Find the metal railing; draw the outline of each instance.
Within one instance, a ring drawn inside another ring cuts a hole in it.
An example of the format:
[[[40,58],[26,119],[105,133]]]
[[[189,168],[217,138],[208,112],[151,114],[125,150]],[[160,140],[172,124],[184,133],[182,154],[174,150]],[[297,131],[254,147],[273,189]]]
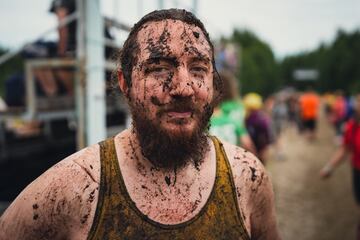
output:
[[[35,60],[30,60],[25,63],[25,71],[26,75],[25,79],[26,99],[26,112],[25,116],[28,120],[32,120],[36,119],[37,113],[37,99],[35,85],[34,69],[48,67],[52,68],[69,67],[76,67],[77,63],[75,59],[39,59]]]
[[[84,136],[85,102],[85,91],[83,90],[86,82],[85,75],[85,69],[86,57],[84,54],[84,46],[83,41],[85,40],[83,19],[84,8],[80,3],[78,10],[61,21],[56,27],[46,31],[33,41],[34,42],[43,38],[50,33],[74,21],[78,21],[78,30],[77,37],[81,44],[78,44],[77,57],[74,59],[43,59],[29,60],[25,62],[25,95],[26,103],[24,112],[9,112],[8,114],[0,113],[1,115],[10,117],[13,116],[22,118],[25,120],[38,120],[46,118],[54,118],[64,116],[77,118],[76,119],[79,125],[78,132],[79,134],[78,141],[80,148],[85,144],[82,144]],[[76,86],[76,102],[73,98],[76,108],[69,111],[50,112],[52,113],[45,115],[43,113],[39,114],[38,99],[36,95],[36,84],[33,70],[37,68],[60,68],[63,67],[75,67],[77,72],[74,82]],[[131,29],[129,26],[109,17],[104,17],[104,25],[113,27],[123,31],[128,31]],[[29,43],[24,45],[16,51],[7,53],[1,56],[0,57],[0,65],[4,63],[21,52]],[[103,45],[115,48],[120,48],[120,45],[114,41],[109,39],[103,39]],[[114,70],[116,67],[116,63],[106,61],[104,65],[104,70]]]

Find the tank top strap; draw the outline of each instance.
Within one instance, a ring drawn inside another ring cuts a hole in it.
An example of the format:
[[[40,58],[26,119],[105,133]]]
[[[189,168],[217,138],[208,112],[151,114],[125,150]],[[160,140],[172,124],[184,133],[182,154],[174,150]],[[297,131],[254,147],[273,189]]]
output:
[[[114,186],[112,186],[120,181],[117,179],[112,179],[118,175],[116,169],[117,159],[115,146],[114,137],[111,137],[99,143],[100,147],[100,164],[101,168],[100,173],[100,180],[99,187],[98,200],[95,213],[94,220],[87,239],[94,239],[94,236],[97,236],[99,231],[102,231],[97,227],[102,225],[103,220],[106,219],[106,210],[111,207],[111,203],[108,198]]]
[[[247,240],[251,240],[245,226],[244,222],[237,200],[236,192],[236,188],[232,171],[232,169],[223,145],[221,141],[215,136],[210,136],[214,144],[216,153],[218,171],[217,169],[216,181],[219,183],[216,190],[220,199],[225,196],[229,196],[233,199],[229,202],[230,198],[223,201],[229,201],[227,206],[233,205],[235,209],[236,213],[240,225],[240,229],[242,239]],[[227,194],[219,194],[220,191]],[[229,209],[231,208],[226,208]]]

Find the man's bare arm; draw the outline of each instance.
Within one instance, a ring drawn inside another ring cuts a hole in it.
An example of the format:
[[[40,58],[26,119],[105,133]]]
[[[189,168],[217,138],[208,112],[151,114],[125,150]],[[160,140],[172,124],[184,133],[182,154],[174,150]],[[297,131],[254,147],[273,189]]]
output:
[[[86,236],[91,226],[94,213],[94,203],[97,202],[98,188],[97,176],[86,169],[88,167],[80,161],[87,155],[77,153],[57,164],[50,169],[29,185],[14,201],[5,212],[0,219],[0,239],[4,240],[9,239],[15,240],[18,239],[82,239],[82,236]]]
[[[63,26],[58,29],[59,36],[58,49],[58,55],[61,56],[65,56],[67,48],[67,43],[69,35],[69,29],[67,25]],[[65,19],[68,15],[68,9],[63,7],[59,7],[61,8],[56,9],[55,13],[56,13],[59,23],[60,22]]]
[[[271,182],[263,166],[259,162],[259,165],[254,172],[252,177],[256,176],[256,178],[253,182],[252,189],[250,196],[252,200],[252,209],[250,218],[252,229],[251,227],[251,231],[252,239],[271,240],[275,240],[280,239],[279,233],[277,228],[277,224],[275,214],[274,194]]]
[[[244,222],[251,239],[267,239],[275,240],[280,239],[276,223],[274,203],[274,198],[271,183],[261,162],[251,153],[241,148],[233,146],[228,144],[224,144],[225,149],[229,159],[232,168],[237,195],[238,204],[241,211]]]

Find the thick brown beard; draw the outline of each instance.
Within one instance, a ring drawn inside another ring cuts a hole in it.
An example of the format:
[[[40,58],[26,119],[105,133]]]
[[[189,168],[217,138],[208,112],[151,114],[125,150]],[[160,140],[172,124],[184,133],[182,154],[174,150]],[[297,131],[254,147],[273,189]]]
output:
[[[204,155],[210,147],[207,140],[207,130],[209,126],[209,120],[213,111],[213,107],[207,104],[199,115],[200,117],[197,125],[194,129],[194,131],[191,135],[187,134],[177,134],[177,136],[169,134],[166,130],[162,129],[161,126],[155,124],[145,116],[143,106],[131,106],[131,111],[133,119],[133,126],[142,151],[143,156],[145,157],[156,167],[168,169],[178,169],[184,166],[189,162],[193,162],[194,166],[198,168],[203,160]]]

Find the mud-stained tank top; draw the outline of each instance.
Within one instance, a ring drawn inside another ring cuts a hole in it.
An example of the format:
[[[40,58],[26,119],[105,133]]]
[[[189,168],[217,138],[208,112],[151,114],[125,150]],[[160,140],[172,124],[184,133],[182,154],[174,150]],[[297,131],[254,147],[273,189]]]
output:
[[[101,177],[98,201],[93,223],[87,239],[97,239],[101,240],[112,239],[119,240],[123,239],[130,240],[144,239],[153,240],[184,240],[200,240],[204,239],[211,240],[218,240],[222,239],[231,240],[249,240],[250,238],[247,232],[237,203],[235,186],[233,181],[233,177],[230,166],[223,147],[219,140],[212,136],[216,151],[216,179],[211,193],[207,201],[198,214],[191,219],[182,223],[171,225],[161,224],[150,219],[140,211],[130,197],[125,186],[123,178],[119,167],[113,138],[104,141],[100,143],[101,164]]]

